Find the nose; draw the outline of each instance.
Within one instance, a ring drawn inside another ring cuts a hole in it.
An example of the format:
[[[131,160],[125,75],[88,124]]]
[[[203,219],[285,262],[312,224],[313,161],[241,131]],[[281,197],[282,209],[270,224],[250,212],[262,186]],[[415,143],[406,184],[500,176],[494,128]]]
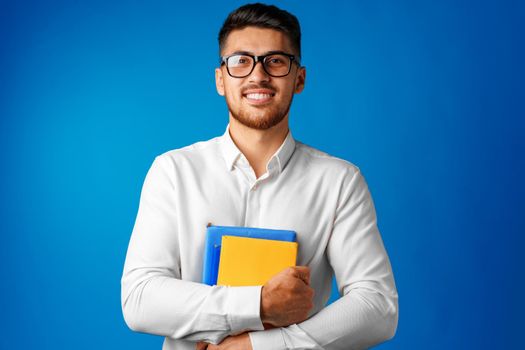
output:
[[[266,72],[264,69],[262,61],[257,61],[259,62],[256,62],[255,66],[252,72],[249,77],[250,82],[261,82],[265,81],[266,82],[270,80],[270,76]]]

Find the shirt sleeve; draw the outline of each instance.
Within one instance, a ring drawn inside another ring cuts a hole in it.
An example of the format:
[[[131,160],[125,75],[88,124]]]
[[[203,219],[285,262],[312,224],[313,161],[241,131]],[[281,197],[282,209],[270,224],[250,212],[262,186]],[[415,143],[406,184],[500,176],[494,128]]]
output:
[[[257,350],[269,348],[276,349],[323,349],[328,350],[345,349],[365,349],[392,338],[396,331],[398,318],[398,297],[390,263],[377,227],[374,205],[365,181],[358,170],[353,176],[348,178],[341,191],[338,207],[336,212],[332,234],[327,247],[326,254],[336,276],[339,291],[342,297],[307,320],[299,324],[281,328],[250,333],[253,349]]]
[[[123,313],[126,322],[132,330],[191,341],[203,341],[217,344],[226,336],[240,333],[250,330],[259,330],[264,329],[260,319],[260,303],[261,287],[238,287],[210,286],[181,279],[180,255],[175,202],[175,187],[173,181],[173,164],[161,156],[156,158],[146,177],[142,191],[138,213],[128,248],[121,284],[121,296]]]

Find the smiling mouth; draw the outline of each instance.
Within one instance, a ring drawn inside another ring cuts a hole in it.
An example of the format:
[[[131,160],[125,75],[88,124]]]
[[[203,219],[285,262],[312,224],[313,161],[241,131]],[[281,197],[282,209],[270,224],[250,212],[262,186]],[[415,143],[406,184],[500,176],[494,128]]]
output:
[[[275,92],[274,92],[270,90],[266,90],[262,91],[249,91],[244,93],[243,95],[250,103],[255,104],[260,104],[269,102],[275,95]]]

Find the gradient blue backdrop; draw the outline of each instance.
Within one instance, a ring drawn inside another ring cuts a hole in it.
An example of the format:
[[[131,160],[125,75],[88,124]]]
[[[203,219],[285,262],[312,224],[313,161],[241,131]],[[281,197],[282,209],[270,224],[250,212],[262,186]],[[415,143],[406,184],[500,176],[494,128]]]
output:
[[[359,165],[365,175],[376,203],[380,228],[393,266],[400,297],[400,316],[397,336],[380,349],[483,349],[520,348],[525,308],[524,237],[525,229],[524,180],[524,7],[520,1],[328,1],[322,2],[276,1],[299,17],[303,30],[303,62],[308,69],[306,90],[295,98],[290,120],[295,138]],[[228,120],[225,102],[215,93],[213,68],[217,65],[217,33],[228,12],[240,5],[241,1],[189,2],[161,1],[1,1],[0,6],[0,174],[1,324],[0,349],[160,349],[162,338],[130,332],[125,325],[120,311],[120,279],[127,245],[136,214],[142,181],[156,154],[222,134]]]

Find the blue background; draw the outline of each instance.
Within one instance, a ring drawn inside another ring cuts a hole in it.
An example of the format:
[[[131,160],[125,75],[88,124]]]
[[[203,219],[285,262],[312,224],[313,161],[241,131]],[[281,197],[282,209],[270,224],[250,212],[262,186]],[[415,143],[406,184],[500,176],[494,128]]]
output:
[[[520,1],[328,1],[322,2],[278,1],[277,4],[297,15],[303,27],[303,63],[308,69],[306,90],[295,98],[290,123],[296,139],[357,164],[366,176],[378,210],[380,228],[394,269],[400,300],[400,320],[395,339],[378,347],[384,349],[415,349],[518,348],[522,338],[525,284],[523,255],[525,226],[524,145],[524,7]],[[120,277],[144,177],[155,155],[224,133],[228,112],[213,83],[217,58],[217,33],[227,14],[242,2],[108,1],[13,1],[0,3],[0,197],[1,349],[160,349],[162,338],[128,331],[120,312]]]

